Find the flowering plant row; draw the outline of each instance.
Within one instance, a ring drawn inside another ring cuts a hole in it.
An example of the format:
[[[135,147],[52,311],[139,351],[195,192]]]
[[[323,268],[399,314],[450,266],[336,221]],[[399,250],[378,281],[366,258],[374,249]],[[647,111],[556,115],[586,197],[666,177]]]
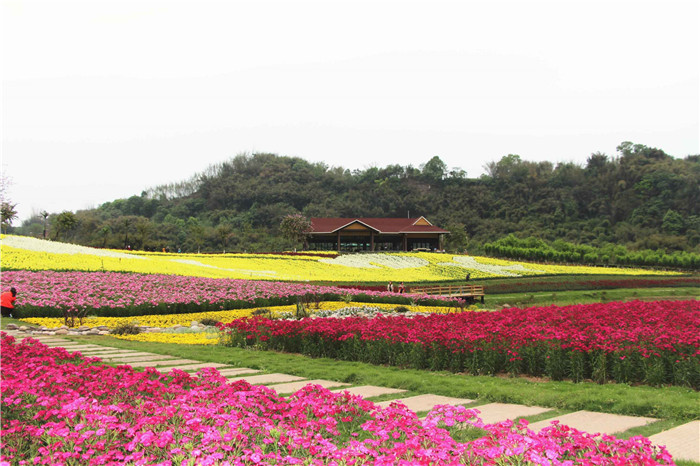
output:
[[[139,373],[128,366],[109,367],[60,348],[50,348],[35,341],[15,344],[13,338],[3,335],[2,407],[3,413],[0,447],[0,466],[32,464],[236,465],[291,464],[324,465],[468,464],[473,465],[517,464],[558,465],[620,464],[673,465],[669,452],[641,436],[622,441],[611,436],[590,435],[555,424],[537,433],[528,430],[525,420],[516,426],[510,421],[487,426],[477,418],[478,410],[447,406],[437,407],[423,420],[398,402],[384,409],[349,393],[335,394],[318,386],[308,386],[285,399],[270,389],[241,381],[229,384],[215,369],[204,369],[195,377],[175,369],[166,376],[151,368]],[[458,443],[449,433],[466,428],[478,439]]]
[[[485,257],[457,256],[435,253],[381,253],[332,256],[249,254],[188,254],[129,252],[98,249],[3,234],[0,246],[4,270],[104,271],[178,275],[218,278],[298,281],[357,282],[410,282],[460,280],[469,272],[472,278],[536,275],[569,274],[616,274],[625,275],[654,274],[665,275],[665,272],[653,272],[636,269],[573,266],[558,266],[510,261]]]
[[[220,326],[228,333],[221,341],[230,346],[252,346],[325,357],[437,370],[468,371],[475,374],[493,374],[505,372],[562,379],[629,382],[639,382],[655,385],[669,383],[700,388],[700,301],[673,301],[643,302],[635,301],[558,307],[510,308],[501,311],[419,316],[408,318],[401,316],[335,319],[305,319],[298,321],[278,321],[261,318],[243,319]]]
[[[4,271],[2,275],[3,286],[14,286],[19,291],[16,312],[18,317],[62,317],[65,309],[79,310],[102,317],[111,316],[130,316],[154,314],[170,314],[217,311],[294,304],[299,297],[310,294],[320,301],[339,301],[347,297],[360,302],[386,302],[405,305],[413,303],[446,307],[458,305],[458,300],[425,295],[414,295],[410,297],[396,293],[352,290],[326,286],[272,282],[165,275],[126,274],[109,272]]]
[[[191,322],[206,319],[227,323],[237,319],[259,315],[264,315],[276,318],[293,318],[297,309],[297,304],[292,305],[260,307],[232,310],[192,313],[148,315],[124,317],[104,317],[90,316],[83,319],[82,324],[92,327],[104,326],[111,328],[127,324],[164,328],[178,326],[190,326]],[[305,311],[311,316],[321,316],[325,313],[339,310],[339,309],[356,307],[361,309],[369,306],[380,309],[383,313],[391,313],[398,307],[402,310],[406,311],[426,313],[446,313],[455,312],[458,308],[446,306],[399,306],[389,303],[374,303],[370,305],[357,302],[333,301],[322,301],[309,306]],[[59,328],[65,324],[65,318],[37,317],[35,318],[23,318],[21,321],[34,325],[50,328]],[[473,310],[468,307],[464,310]]]

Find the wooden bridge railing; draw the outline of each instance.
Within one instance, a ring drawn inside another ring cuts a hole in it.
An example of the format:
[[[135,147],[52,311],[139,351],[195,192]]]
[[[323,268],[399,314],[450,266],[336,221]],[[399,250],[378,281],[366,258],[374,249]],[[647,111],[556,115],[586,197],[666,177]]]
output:
[[[483,285],[433,285],[429,286],[421,286],[411,287],[409,291],[410,293],[436,295],[471,297],[483,297],[485,294]]]

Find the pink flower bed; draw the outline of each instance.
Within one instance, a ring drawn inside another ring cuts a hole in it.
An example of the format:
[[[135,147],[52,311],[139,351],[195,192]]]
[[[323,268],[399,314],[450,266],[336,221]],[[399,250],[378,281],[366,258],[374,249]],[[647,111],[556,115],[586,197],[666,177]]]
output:
[[[88,309],[99,315],[135,315],[153,313],[197,312],[249,307],[259,302],[264,306],[293,303],[296,297],[309,293],[333,297],[362,295],[368,300],[394,300],[408,302],[408,298],[395,293],[347,289],[329,286],[322,286],[277,282],[160,275],[102,272],[8,271],[2,273],[2,287],[14,286],[18,291],[17,301],[20,317],[63,316],[61,308]],[[425,295],[412,298],[419,301],[423,300],[438,301],[447,306],[454,301]]]
[[[477,312],[409,317],[402,316],[307,319],[293,321],[256,318],[237,320],[221,327],[228,333],[228,344],[235,346],[254,346],[275,350],[303,353],[316,357],[328,357],[439,370],[467,371],[490,374],[507,372],[562,379],[632,382],[655,384],[670,383],[700,388],[700,301],[664,301],[648,302],[634,301],[565,306],[534,307],[525,309],[511,308],[496,312]]]
[[[422,420],[399,403],[384,409],[348,393],[334,394],[318,386],[307,387],[284,399],[271,389],[240,382],[229,384],[215,369],[201,371],[196,377],[174,370],[169,377],[151,369],[138,373],[128,366],[108,367],[60,348],[51,349],[33,340],[16,345],[12,337],[2,336],[2,426],[0,466],[32,464],[239,465],[272,464],[352,465],[468,464],[491,465],[517,462],[544,465],[635,464],[673,464],[669,453],[640,436],[625,441],[609,436],[594,436],[554,424],[537,434],[527,429],[527,423],[484,425],[477,417],[478,411],[457,407],[440,406]],[[449,433],[458,425],[484,429],[480,439],[459,443]]]

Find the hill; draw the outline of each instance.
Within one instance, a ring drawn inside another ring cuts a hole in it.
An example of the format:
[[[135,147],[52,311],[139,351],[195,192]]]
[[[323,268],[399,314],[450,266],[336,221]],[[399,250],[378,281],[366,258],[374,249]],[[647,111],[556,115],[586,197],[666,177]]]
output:
[[[700,155],[677,159],[656,148],[623,142],[616,157],[594,152],[583,166],[572,163],[529,162],[511,154],[487,165],[487,174],[473,179],[460,169],[449,169],[437,155],[420,167],[393,165],[351,171],[293,157],[264,154],[240,155],[210,168],[185,182],[155,187],[127,199],[118,199],[91,210],[78,211],[73,215],[51,214],[47,237],[91,246],[178,251],[278,251],[298,246],[280,237],[278,227],[283,216],[299,212],[309,217],[381,217],[426,216],[434,223],[451,231],[446,245],[452,250],[483,251],[483,244],[512,233],[521,238],[534,237],[548,242],[559,241],[596,246],[615,244],[634,250],[646,249],[670,253],[674,251],[700,252]],[[44,220],[39,216],[8,232],[41,237]]]

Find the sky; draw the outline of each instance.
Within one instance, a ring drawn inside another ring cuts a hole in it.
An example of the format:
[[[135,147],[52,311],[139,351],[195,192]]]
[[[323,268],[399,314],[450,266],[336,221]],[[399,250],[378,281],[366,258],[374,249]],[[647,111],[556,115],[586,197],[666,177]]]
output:
[[[616,147],[624,140],[659,148],[678,158],[700,153],[700,2],[671,0],[501,1],[413,1],[405,0],[299,1],[117,0],[61,1],[3,0],[0,8],[2,93],[1,136],[2,176],[11,183],[7,196],[17,206],[19,221],[41,211],[58,212],[96,207],[104,202],[139,194],[147,188],[188,179],[210,166],[243,153],[270,152],[357,170],[394,164],[420,166],[437,154],[449,168],[463,168],[469,177],[480,177],[486,164],[512,153],[530,161],[573,162],[583,165],[594,151],[616,156]]]

